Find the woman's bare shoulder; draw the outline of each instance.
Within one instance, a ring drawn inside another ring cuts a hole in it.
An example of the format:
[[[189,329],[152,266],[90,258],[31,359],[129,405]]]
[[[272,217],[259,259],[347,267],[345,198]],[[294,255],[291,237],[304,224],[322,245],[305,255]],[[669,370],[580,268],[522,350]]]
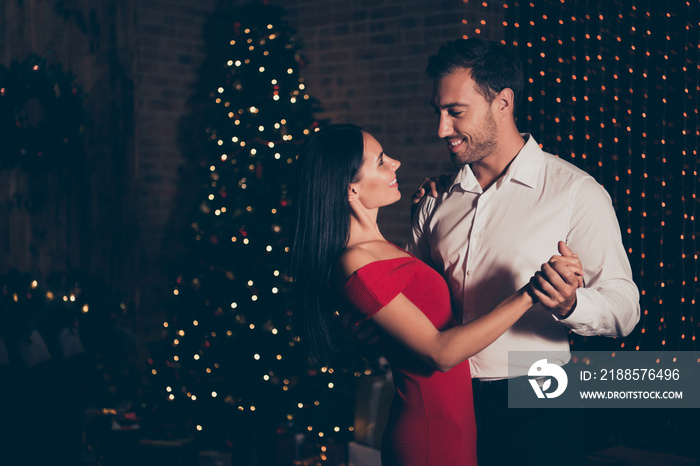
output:
[[[354,246],[348,247],[342,252],[338,259],[337,264],[338,268],[346,278],[353,274],[354,272],[368,264],[380,260],[372,250],[365,247],[367,243],[363,243]]]
[[[374,240],[356,244],[346,248],[340,256],[338,260],[338,266],[344,272],[346,279],[356,271],[366,265],[373,262],[399,258],[404,256],[409,257],[407,253],[386,241]]]

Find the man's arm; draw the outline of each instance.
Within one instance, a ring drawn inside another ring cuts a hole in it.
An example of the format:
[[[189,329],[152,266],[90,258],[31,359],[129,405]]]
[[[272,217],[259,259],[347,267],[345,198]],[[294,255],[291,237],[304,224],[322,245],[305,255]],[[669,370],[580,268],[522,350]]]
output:
[[[580,335],[625,336],[632,332],[640,317],[639,292],[632,278],[631,268],[621,240],[620,230],[610,198],[606,191],[591,178],[584,178],[579,184],[578,189],[574,192],[570,210],[569,231],[566,242],[570,249],[576,252],[584,268],[585,288],[579,288],[576,292],[576,303],[573,312],[564,318],[559,318],[561,323]]]

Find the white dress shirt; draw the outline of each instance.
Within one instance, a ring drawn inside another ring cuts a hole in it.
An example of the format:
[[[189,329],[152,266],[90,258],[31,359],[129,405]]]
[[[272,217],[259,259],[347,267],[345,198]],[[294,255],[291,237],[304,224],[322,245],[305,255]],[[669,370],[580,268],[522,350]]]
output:
[[[535,272],[553,255],[558,254],[557,244],[561,239],[577,254],[584,268],[585,288],[578,288],[575,310],[565,319],[558,318],[537,303],[512,327],[488,347],[470,359],[472,377],[486,381],[527,374],[528,367],[508,367],[508,351],[562,351],[562,359],[549,361],[563,365],[569,360],[568,330],[584,335],[627,336],[639,320],[639,292],[633,281],[630,265],[622,243],[619,226],[608,193],[589,175],[571,164],[541,150],[532,136],[525,134],[526,143],[502,176],[484,192],[468,164],[457,175],[451,187],[437,199],[426,195],[414,217],[412,235],[407,249],[440,272],[448,282],[457,319],[467,322],[484,314],[527,283]]]

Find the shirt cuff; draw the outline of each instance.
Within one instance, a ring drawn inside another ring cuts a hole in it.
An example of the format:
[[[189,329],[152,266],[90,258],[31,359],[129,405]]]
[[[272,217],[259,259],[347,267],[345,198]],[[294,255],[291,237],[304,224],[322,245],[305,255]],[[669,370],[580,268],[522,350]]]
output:
[[[556,321],[574,331],[590,328],[593,323],[594,326],[598,316],[595,310],[595,306],[594,301],[591,295],[591,291],[584,288],[580,288],[576,290],[576,301],[575,308],[565,317],[559,317],[554,314],[551,314]]]

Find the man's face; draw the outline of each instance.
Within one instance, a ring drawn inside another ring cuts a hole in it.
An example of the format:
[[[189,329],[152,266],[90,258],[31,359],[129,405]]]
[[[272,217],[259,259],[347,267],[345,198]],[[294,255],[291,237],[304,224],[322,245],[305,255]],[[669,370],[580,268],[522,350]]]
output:
[[[478,91],[469,69],[460,68],[445,77],[435,81],[433,95],[432,104],[439,116],[438,136],[446,141],[453,162],[459,165],[463,165],[481,160],[492,154],[497,145],[498,125],[493,115],[491,105]]]

